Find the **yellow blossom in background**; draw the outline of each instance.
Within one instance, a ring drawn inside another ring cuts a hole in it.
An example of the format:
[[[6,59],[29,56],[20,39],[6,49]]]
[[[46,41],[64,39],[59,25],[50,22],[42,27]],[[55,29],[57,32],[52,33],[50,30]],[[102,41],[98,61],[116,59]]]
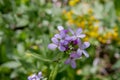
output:
[[[67,11],[66,16],[68,19],[72,19],[73,11],[72,10],[68,12]]]
[[[71,18],[69,21],[68,19],[68,23],[72,25],[74,22]]]
[[[87,10],[84,11],[86,12],[88,13],[83,13],[85,12],[83,11],[82,15],[80,12],[80,14],[75,12],[74,9],[71,8],[71,9],[67,11],[65,10],[64,9],[63,13],[66,19],[69,26],[73,26],[73,25],[78,27],[82,27],[80,28],[84,29],[85,32],[83,32],[87,35],[84,39],[84,41],[87,41],[91,39],[92,41],[92,39],[96,40],[101,43],[103,44],[110,43],[113,41],[119,41],[118,38],[119,37],[118,32],[118,27],[108,28],[106,26],[104,30],[104,27],[100,25],[100,23],[101,21],[96,18],[93,12],[93,10],[88,4],[84,3],[82,4],[85,4],[83,7],[87,7],[85,5],[87,5],[87,6],[88,7],[84,9],[88,9]],[[74,7],[80,0],[70,0],[69,3],[70,6]],[[101,29],[101,28],[103,28],[102,32]],[[82,13],[82,10],[81,11]]]
[[[69,3],[70,6],[74,6],[81,0],[70,0]]]
[[[113,35],[113,39],[119,38],[118,37],[118,32],[115,32],[111,35]]]
[[[70,2],[69,0],[69,5],[72,6],[73,6],[77,3],[73,0],[71,0]]]
[[[89,41],[89,37],[87,36],[82,40],[87,41]]]
[[[68,12],[66,10],[62,10],[62,13],[65,14]]]
[[[88,13],[91,14],[93,13],[93,10],[90,8],[89,7]]]

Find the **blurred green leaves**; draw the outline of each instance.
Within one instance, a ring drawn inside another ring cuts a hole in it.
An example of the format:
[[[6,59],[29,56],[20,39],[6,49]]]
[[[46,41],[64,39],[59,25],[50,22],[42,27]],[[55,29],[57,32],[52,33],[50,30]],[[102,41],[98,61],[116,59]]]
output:
[[[114,60],[114,55],[117,47],[119,54],[119,47],[114,45],[111,46],[115,48],[113,49],[105,49],[109,47],[102,47],[105,46],[109,46],[110,48],[110,45],[102,45],[96,41],[94,39],[90,40],[91,44],[91,47],[87,50],[90,54],[90,58],[87,59],[83,57],[82,58],[78,64],[77,63],[78,68],[73,70],[68,66],[64,65],[64,63],[59,64],[59,66],[55,67],[56,62],[55,64],[54,60],[56,60],[59,58],[59,52],[57,51],[51,51],[47,49],[48,42],[49,44],[50,42],[50,38],[54,35],[52,34],[57,33],[56,27],[59,25],[63,25],[67,28],[67,24],[62,13],[62,10],[68,8],[66,9],[72,8],[66,4],[63,0],[56,2],[52,2],[52,0],[0,0],[0,76],[1,80],[26,80],[29,75],[34,73],[37,72],[42,71],[44,76],[48,78],[49,78],[49,74],[51,79],[55,80],[115,80],[117,76],[118,78],[119,76],[119,71],[110,73],[108,73],[107,77],[105,74],[101,76],[102,72],[100,74],[101,68],[106,69],[107,66],[108,68],[108,64],[103,64],[106,66],[93,66],[94,57],[95,58],[99,56],[104,60],[112,61],[113,59],[112,67],[113,70],[119,69],[120,65],[120,61],[119,58]],[[119,28],[120,26],[120,22],[119,18],[120,12],[120,0],[102,0],[102,4],[99,0],[93,1],[95,0],[90,0],[88,4],[92,5],[92,8],[95,10],[94,13],[99,20],[102,21],[102,25],[110,28],[111,27],[116,24]],[[76,14],[78,14],[82,13],[81,8],[84,8],[81,6],[81,2],[80,2],[74,7],[73,8]],[[61,7],[55,6],[60,2],[62,6]],[[77,70],[81,70],[81,72],[78,76],[77,71]],[[55,71],[50,72],[52,71],[50,70],[55,69]],[[109,77],[113,75],[113,78]],[[81,1],[84,2],[83,0]],[[117,24],[116,22],[117,19]],[[64,58],[63,61],[65,60]]]

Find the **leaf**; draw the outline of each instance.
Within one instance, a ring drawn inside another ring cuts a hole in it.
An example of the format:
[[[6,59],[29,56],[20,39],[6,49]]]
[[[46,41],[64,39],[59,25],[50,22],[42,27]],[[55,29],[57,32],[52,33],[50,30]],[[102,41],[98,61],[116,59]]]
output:
[[[8,62],[7,62],[1,65],[3,67],[5,67],[13,69],[17,68],[22,65],[18,62],[14,61],[10,61]]]
[[[118,60],[112,67],[113,69],[120,68],[120,60]]]
[[[19,43],[17,46],[17,49],[18,53],[23,54],[25,50],[23,43]]]

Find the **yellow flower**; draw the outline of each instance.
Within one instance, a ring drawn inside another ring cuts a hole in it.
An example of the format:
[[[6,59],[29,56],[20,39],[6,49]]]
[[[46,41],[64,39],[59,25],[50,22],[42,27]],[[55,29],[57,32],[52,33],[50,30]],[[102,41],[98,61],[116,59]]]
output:
[[[69,24],[73,24],[74,22],[75,21],[71,19],[69,20],[68,21]]]
[[[86,37],[82,40],[86,41],[89,41],[89,37]]]
[[[85,25],[85,21],[82,21],[81,23],[81,27],[83,27],[84,29]]]
[[[72,19],[72,13],[74,12],[70,11],[66,13],[66,15],[68,19]]]
[[[100,36],[99,35],[98,40],[101,42],[103,38]]]
[[[111,39],[112,37],[112,33],[111,32],[107,32],[106,34],[106,38]]]
[[[95,31],[91,31],[93,32],[90,32],[90,36],[96,38],[98,35],[99,34]]]
[[[89,7],[88,13],[91,14],[93,13],[93,10],[90,8]]]
[[[70,2],[69,0],[69,5],[72,6],[73,6],[77,3],[73,0],[71,0]]]
[[[117,26],[113,28],[114,31],[118,31],[118,27]]]
[[[68,12],[65,10],[63,10],[62,13],[65,14]]]
[[[104,38],[101,42],[105,44],[106,42],[106,40]]]
[[[90,16],[90,20],[93,21],[95,20],[95,17],[94,16]]]
[[[98,31],[99,27],[97,26],[95,26],[94,29],[94,31]]]
[[[113,39],[114,39],[118,38],[118,34],[119,33],[115,32],[111,35],[113,35]]]

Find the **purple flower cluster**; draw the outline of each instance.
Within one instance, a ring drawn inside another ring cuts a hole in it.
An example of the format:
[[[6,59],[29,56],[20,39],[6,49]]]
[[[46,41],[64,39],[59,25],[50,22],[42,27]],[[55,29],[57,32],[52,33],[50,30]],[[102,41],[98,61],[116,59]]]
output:
[[[42,80],[43,79],[42,74],[42,72],[37,73],[39,74],[34,74],[28,77],[28,80]]]
[[[89,47],[90,45],[90,43],[88,42],[82,42],[82,41],[81,39],[85,37],[85,34],[82,34],[82,29],[80,28],[75,31],[75,32],[70,28],[67,30],[62,27],[63,26],[58,26],[59,34],[55,34],[53,38],[52,36],[52,43],[48,45],[48,48],[52,50],[55,50],[57,47],[60,51],[68,53],[69,52],[71,52],[67,55],[69,55],[69,57],[65,62],[65,64],[69,64],[73,67],[71,68],[76,68],[76,64],[75,60],[81,57],[83,53],[86,57],[89,57],[89,55],[85,49]]]

